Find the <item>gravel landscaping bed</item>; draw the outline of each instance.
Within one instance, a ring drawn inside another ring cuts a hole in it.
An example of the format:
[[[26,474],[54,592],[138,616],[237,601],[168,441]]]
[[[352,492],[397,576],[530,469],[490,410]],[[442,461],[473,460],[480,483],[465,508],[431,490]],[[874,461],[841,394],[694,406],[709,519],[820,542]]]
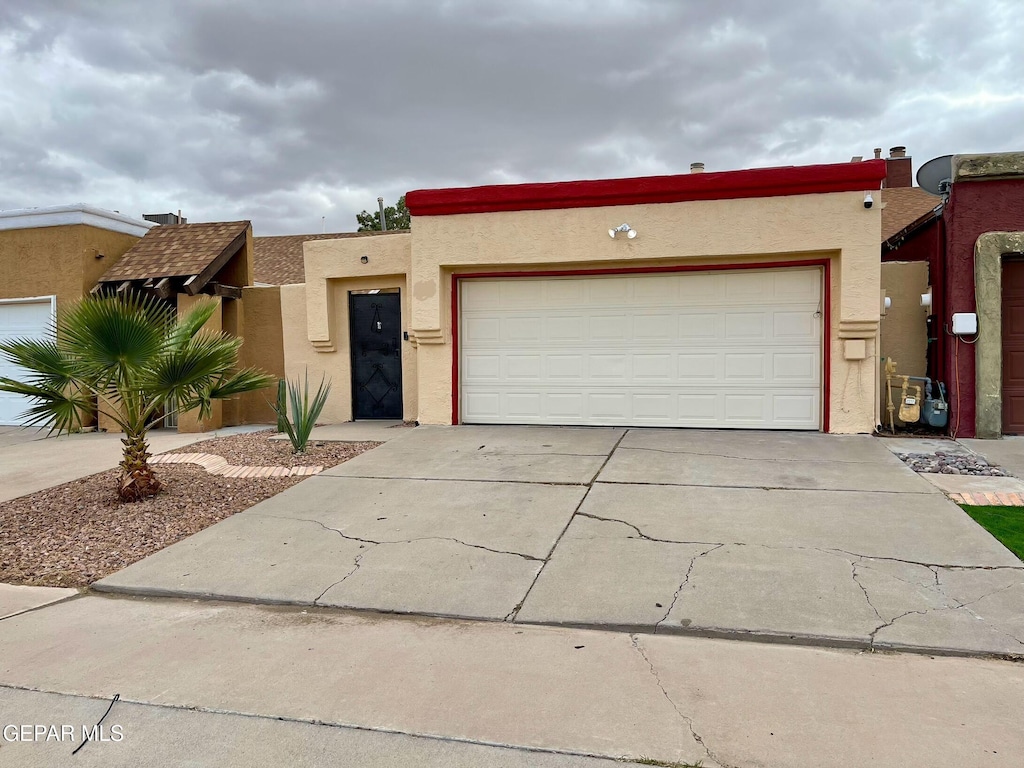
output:
[[[934,453],[906,454],[899,457],[917,473],[930,473],[981,476],[990,476],[1003,477],[1007,474],[998,467],[990,465],[986,460],[974,455],[959,453],[946,453],[941,451]]]
[[[118,470],[110,470],[0,504],[0,582],[42,586],[83,587],[188,536],[301,482],[302,478],[227,478],[210,474],[200,467],[186,465],[157,465],[154,469],[166,488],[160,495],[137,503],[120,504],[115,492]],[[292,458],[289,443],[272,443],[268,438],[275,433],[267,431],[201,441],[176,452],[205,452],[223,456],[233,464],[294,466],[315,464],[334,466],[374,447],[380,443],[335,443],[311,444],[308,453]]]
[[[321,465],[325,467],[334,466],[380,444],[375,442],[352,443],[328,441],[310,441],[305,452],[301,454],[293,454],[291,444],[288,440],[270,440],[279,433],[273,430],[262,431],[206,440],[166,453],[208,453],[222,456],[231,464],[251,466],[281,466],[288,467]]]

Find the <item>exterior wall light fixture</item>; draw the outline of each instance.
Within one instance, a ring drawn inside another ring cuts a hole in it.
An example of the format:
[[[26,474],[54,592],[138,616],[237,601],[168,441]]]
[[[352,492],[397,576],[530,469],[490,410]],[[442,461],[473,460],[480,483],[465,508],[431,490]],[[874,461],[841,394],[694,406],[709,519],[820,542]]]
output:
[[[626,233],[626,235],[629,239],[633,239],[637,236],[637,232],[629,225],[624,223],[616,227],[608,230],[609,236],[614,239],[618,233]]]

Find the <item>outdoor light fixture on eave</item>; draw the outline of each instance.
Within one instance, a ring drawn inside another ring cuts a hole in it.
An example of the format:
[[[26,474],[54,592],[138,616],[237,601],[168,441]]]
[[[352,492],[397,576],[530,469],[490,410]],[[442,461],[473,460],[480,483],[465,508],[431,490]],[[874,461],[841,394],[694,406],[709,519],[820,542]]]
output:
[[[618,233],[625,233],[629,239],[634,239],[637,235],[637,231],[625,223],[624,223],[616,227],[608,230],[609,236],[614,239]]]

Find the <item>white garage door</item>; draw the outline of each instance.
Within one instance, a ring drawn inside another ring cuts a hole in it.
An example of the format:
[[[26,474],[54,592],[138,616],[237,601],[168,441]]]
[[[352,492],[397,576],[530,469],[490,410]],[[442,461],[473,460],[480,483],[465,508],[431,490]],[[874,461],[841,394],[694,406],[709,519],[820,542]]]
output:
[[[711,427],[782,429],[819,429],[821,421],[822,323],[822,269],[803,268],[543,279],[470,279],[461,283],[460,374],[460,419],[465,423]]]
[[[34,299],[0,300],[0,340],[5,341],[18,338],[45,338],[51,322],[53,306],[51,297]],[[22,423],[20,416],[32,404],[29,399],[15,394],[0,392],[0,425],[18,425]],[[21,380],[26,373],[24,369],[9,362],[4,355],[0,355],[0,376]]]

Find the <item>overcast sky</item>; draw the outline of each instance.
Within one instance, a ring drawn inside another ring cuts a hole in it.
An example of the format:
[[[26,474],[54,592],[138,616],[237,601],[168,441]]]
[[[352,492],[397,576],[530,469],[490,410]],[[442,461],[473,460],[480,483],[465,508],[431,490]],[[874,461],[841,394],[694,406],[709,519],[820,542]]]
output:
[[[918,164],[943,153],[1024,150],[1024,47],[1020,43],[1019,1],[821,0],[444,0],[281,1],[1,0],[0,16],[0,209],[84,202],[134,215],[181,210],[192,221],[252,219],[256,235],[318,232],[355,230],[355,213],[416,188],[687,172],[692,161],[705,161],[708,170],[845,161],[902,143]]]

